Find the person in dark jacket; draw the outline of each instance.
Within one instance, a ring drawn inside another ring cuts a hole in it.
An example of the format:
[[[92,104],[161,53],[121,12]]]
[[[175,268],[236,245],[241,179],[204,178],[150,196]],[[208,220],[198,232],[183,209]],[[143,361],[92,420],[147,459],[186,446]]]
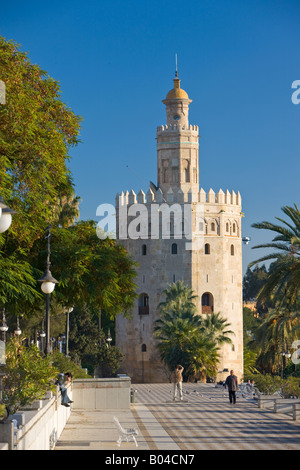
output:
[[[236,402],[236,392],[238,389],[238,382],[237,378],[234,374],[234,371],[232,370],[231,369],[230,373],[225,382],[225,389],[228,388],[229,394],[229,398],[230,404],[235,404]]]

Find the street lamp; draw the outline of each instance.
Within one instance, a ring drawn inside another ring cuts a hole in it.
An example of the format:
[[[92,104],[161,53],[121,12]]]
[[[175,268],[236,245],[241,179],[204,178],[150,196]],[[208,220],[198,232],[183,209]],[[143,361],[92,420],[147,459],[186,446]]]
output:
[[[38,280],[41,284],[41,289],[46,295],[46,351],[45,349],[46,354],[50,354],[50,294],[54,291],[55,286],[58,282],[52,275],[50,269],[51,264],[50,263],[50,241],[51,235],[50,231],[51,229],[51,225],[49,225],[46,230],[47,230],[46,238],[47,240],[47,254],[46,269],[43,277]]]
[[[69,357],[69,314],[73,311],[73,307],[69,307],[71,308],[66,308],[66,351],[65,353],[66,357]]]
[[[19,325],[19,315],[17,318],[17,327],[15,331],[14,332],[15,335],[20,336],[22,332]]]
[[[2,333],[2,337],[4,344],[6,340],[6,332],[8,331],[8,327],[6,323],[5,310],[5,308],[3,308],[3,313],[2,322],[0,326],[0,330]]]
[[[11,209],[5,204],[2,196],[0,196],[0,233],[2,233],[6,231],[10,226],[12,221],[12,214],[13,214],[17,213],[15,211]]]
[[[290,358],[291,356],[291,354],[287,351],[286,353],[283,349],[281,353],[280,353],[282,357],[282,363],[281,378],[283,378],[284,369],[286,366],[286,358]]]
[[[108,334],[106,339],[107,343],[107,347],[109,347],[112,340],[111,334],[110,331],[110,327],[108,330]]]

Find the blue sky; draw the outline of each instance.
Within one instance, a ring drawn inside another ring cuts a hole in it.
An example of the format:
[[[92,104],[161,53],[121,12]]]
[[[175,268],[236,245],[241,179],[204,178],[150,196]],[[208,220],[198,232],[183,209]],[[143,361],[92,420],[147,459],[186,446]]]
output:
[[[285,0],[203,0],[101,1],[25,2],[17,1],[1,5],[0,34],[21,44],[22,50],[28,51],[31,62],[38,64],[61,84],[62,100],[83,118],[82,143],[71,151],[70,168],[72,172],[77,194],[81,196],[81,219],[96,219],[96,209],[99,204],[114,203],[115,193],[132,189],[147,191],[150,179],[156,183],[156,127],[166,122],[165,107],[161,102],[173,85],[176,52],[181,85],[193,101],[190,107],[190,123],[199,125],[201,138],[199,150],[200,184],[207,192],[212,187],[214,191],[230,189],[241,191],[244,214],[243,235],[252,237],[251,244],[243,246],[245,270],[249,262],[263,255],[262,250],[251,250],[252,246],[271,239],[271,235],[252,228],[250,224],[263,220],[274,221],[274,216],[281,216],[281,206],[299,204],[300,106],[292,103],[292,82],[300,79],[300,2]]]

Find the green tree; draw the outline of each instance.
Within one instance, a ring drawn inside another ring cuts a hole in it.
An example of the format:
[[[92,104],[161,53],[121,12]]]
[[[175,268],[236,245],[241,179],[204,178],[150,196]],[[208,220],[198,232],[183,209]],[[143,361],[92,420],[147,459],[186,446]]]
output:
[[[0,36],[0,75],[6,86],[6,104],[0,107],[0,193],[9,205],[18,212],[18,216],[14,218],[9,237],[11,249],[22,248],[26,249],[31,246],[35,240],[42,236],[46,224],[55,221],[59,215],[54,209],[57,205],[57,198],[70,197],[70,193],[74,192],[71,174],[67,165],[69,158],[69,149],[79,142],[79,135],[81,118],[75,115],[61,100],[59,83],[50,77],[37,65],[32,64],[29,59],[27,53],[22,52],[19,45]]]
[[[117,372],[121,366],[124,356],[120,349],[115,346],[109,345],[107,343],[105,334],[103,330],[101,330],[99,337],[100,344],[98,349],[96,357],[96,365],[95,374],[101,377],[115,377]]]
[[[197,297],[189,286],[185,285],[183,281],[178,281],[175,283],[169,284],[168,288],[163,291],[161,295],[165,296],[165,300],[159,304],[158,308],[162,314],[166,314],[169,312],[179,312],[182,317],[186,316],[190,318],[193,317],[196,312],[196,307],[194,302]]]
[[[30,404],[37,399],[42,398],[45,394],[54,384],[58,371],[52,366],[50,357],[46,356],[41,356],[40,352],[36,346],[24,347],[19,340],[13,338],[7,343],[6,356],[6,364],[4,368],[5,376],[3,380],[3,401],[11,414],[15,413],[19,409]]]
[[[201,316],[197,315],[197,309],[193,301],[198,297],[193,292],[191,288],[180,281],[175,284],[170,285],[163,292],[166,300],[159,304],[158,309],[160,316],[155,323],[154,330],[154,334],[158,341],[158,349],[162,360],[168,365],[171,370],[175,368],[176,362],[182,364],[185,369],[184,376],[187,380],[204,379],[207,375],[211,376],[215,375],[219,356],[217,350],[217,338],[221,338],[220,332],[215,327],[219,321],[224,326],[223,321],[218,317],[215,322],[206,319],[206,327],[205,321]]]
[[[257,357],[257,353],[254,351],[246,347],[244,347],[243,359],[244,361],[244,380],[245,380],[249,379],[252,374],[255,374],[259,372],[256,366]]]
[[[276,260],[267,278],[258,295],[258,299],[263,302],[270,298],[273,299],[280,294],[290,298],[293,303],[299,298],[300,274],[300,211],[295,203],[293,207],[285,205],[282,209],[283,213],[289,218],[287,221],[281,218],[275,217],[282,225],[272,223],[265,221],[251,225],[258,229],[274,231],[276,235],[270,243],[261,244],[254,247],[255,249],[262,248],[270,248],[278,250],[251,263],[249,266],[268,260],[272,259]]]
[[[217,313],[207,314],[202,321],[202,331],[210,340],[214,342],[218,345],[222,345],[226,343],[228,344],[232,344],[232,340],[229,335],[234,335],[233,331],[229,329],[230,327],[230,323],[228,323],[226,319],[222,318],[220,312]]]
[[[136,286],[134,282],[136,275],[135,265],[124,248],[114,240],[107,238],[102,240],[97,237],[96,230],[96,222],[90,220],[78,222],[68,227],[54,227],[52,232],[51,245],[51,257],[53,276],[60,281],[55,290],[55,298],[62,304],[81,308],[88,306],[95,310],[104,310],[112,319],[118,314],[130,315],[134,303]],[[35,267],[42,266],[46,256],[44,240],[36,244],[31,257]]]
[[[61,100],[59,83],[53,79],[37,65],[32,64],[27,53],[22,52],[19,45],[0,36],[0,76],[6,87],[6,104],[0,106],[0,193],[7,204],[17,212],[8,231],[0,235],[0,270],[1,274],[0,301],[8,305],[9,310],[25,311],[40,299],[40,292],[33,289],[37,277],[28,254],[35,242],[44,236],[44,228],[52,222],[64,224],[76,214],[71,211],[77,200],[70,171],[68,167],[69,149],[79,142],[79,135],[81,118],[73,113]]]
[[[285,356],[280,355],[282,352],[286,352],[290,350],[292,342],[297,338],[297,328],[299,328],[300,322],[299,314],[291,308],[288,302],[282,303],[277,302],[274,309],[270,309],[263,319],[261,323],[255,330],[255,343],[259,350],[259,354],[257,359],[257,363],[261,369],[267,372],[279,372],[282,367],[285,367]]]

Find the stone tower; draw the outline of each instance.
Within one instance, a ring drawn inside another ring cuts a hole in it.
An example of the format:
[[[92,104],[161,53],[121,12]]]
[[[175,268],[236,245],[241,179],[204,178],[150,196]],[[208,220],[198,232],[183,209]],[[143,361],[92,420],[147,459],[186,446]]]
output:
[[[176,73],[173,87],[162,102],[166,105],[167,124],[157,127],[157,184],[151,183],[146,195],[142,190],[136,195],[133,190],[116,196],[117,238],[125,247],[133,259],[138,263],[137,288],[138,297],[131,319],[125,319],[121,314],[116,320],[116,344],[125,353],[124,369],[134,382],[168,382],[168,372],[160,360],[153,335],[153,323],[158,318],[157,307],[162,300],[162,291],[170,284],[180,280],[189,285],[198,296],[197,305],[199,315],[220,312],[222,317],[227,319],[234,334],[232,338],[233,344],[222,346],[217,381],[228,375],[227,370],[233,369],[238,377],[242,378],[243,370],[242,280],[241,199],[240,193],[219,190],[216,194],[211,188],[207,193],[199,186],[199,126],[189,124],[189,106],[191,102],[187,94],[180,86],[180,81]]]

